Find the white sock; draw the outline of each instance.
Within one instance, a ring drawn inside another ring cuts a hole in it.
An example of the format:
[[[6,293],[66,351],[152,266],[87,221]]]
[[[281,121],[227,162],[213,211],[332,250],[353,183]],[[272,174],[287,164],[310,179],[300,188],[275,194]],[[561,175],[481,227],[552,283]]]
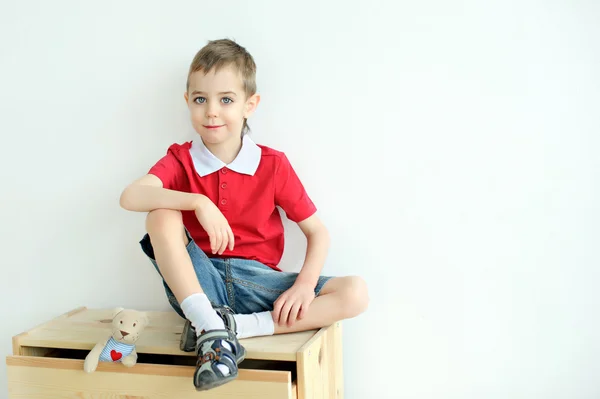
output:
[[[187,319],[189,320],[196,331],[197,336],[199,336],[203,330],[207,330],[224,329],[224,324],[222,320],[212,307],[208,298],[204,293],[197,293],[189,296],[181,302],[180,306]]]
[[[197,293],[189,296],[182,301],[180,306],[184,314],[195,329],[198,336],[204,331],[219,329],[224,329],[225,327],[223,321],[212,307],[207,297],[204,293]],[[217,366],[224,375],[229,375],[230,372],[228,367],[222,364],[218,364]],[[226,348],[230,350],[233,348],[226,342],[222,340],[222,345]]]
[[[274,322],[270,311],[265,311],[264,312],[249,314],[235,314],[234,316],[237,326],[236,334],[238,339],[253,337],[257,336],[274,335]]]

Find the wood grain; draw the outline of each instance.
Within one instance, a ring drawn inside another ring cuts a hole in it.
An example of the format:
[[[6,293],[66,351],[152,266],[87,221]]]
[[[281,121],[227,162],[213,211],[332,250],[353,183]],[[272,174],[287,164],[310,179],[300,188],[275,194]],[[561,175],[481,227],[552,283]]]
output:
[[[341,323],[337,323],[327,328],[322,329],[303,346],[298,354],[297,366],[298,376],[298,399],[342,399],[344,394],[343,389],[342,327]]]
[[[205,399],[228,398],[267,399],[290,398],[294,397],[292,390],[295,386],[291,383],[291,373],[287,371],[241,370],[237,379],[221,387],[200,393],[196,391],[192,383],[193,367],[144,364],[128,368],[120,364],[101,363],[96,372],[88,374],[83,371],[83,360],[27,357],[7,357],[7,370],[9,394],[9,399],[121,399],[125,398],[148,399],[170,398],[187,399],[196,399],[200,397]]]
[[[111,328],[110,319],[111,309],[90,309],[84,308],[70,312],[65,315],[47,322],[15,337],[13,343],[13,354],[22,355],[18,347],[36,347],[91,350],[98,341],[110,335]],[[184,322],[175,312],[148,312],[150,323],[143,332],[136,345],[137,353],[177,355],[182,356],[193,356],[195,354],[179,351],[179,343]],[[295,361],[299,350],[306,342],[314,336],[317,330],[312,330],[304,332],[252,338],[240,340],[241,344],[246,348],[248,359]]]

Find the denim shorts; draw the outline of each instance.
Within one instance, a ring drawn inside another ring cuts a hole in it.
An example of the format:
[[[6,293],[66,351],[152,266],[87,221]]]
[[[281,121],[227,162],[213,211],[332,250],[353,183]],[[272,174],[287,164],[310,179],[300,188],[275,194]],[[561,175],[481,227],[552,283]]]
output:
[[[292,286],[296,280],[298,273],[277,271],[257,261],[235,258],[209,258],[198,246],[186,230],[189,242],[186,248],[192,262],[197,277],[202,289],[210,301],[217,305],[228,305],[236,314],[247,314],[273,310],[273,305],[280,295]],[[140,242],[141,248],[154,266],[160,275],[149,236],[146,234]],[[172,307],[181,317],[185,317],[175,296],[163,278],[163,283],[168,301]],[[325,283],[333,277],[320,276],[314,294],[318,296]]]

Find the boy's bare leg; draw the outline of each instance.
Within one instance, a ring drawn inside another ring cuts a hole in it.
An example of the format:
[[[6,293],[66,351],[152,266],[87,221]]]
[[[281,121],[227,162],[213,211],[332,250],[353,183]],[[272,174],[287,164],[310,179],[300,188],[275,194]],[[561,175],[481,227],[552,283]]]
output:
[[[341,320],[355,317],[364,312],[368,305],[369,300],[367,287],[365,282],[361,277],[349,276],[347,277],[338,277],[330,279],[323,287],[318,297],[313,300],[304,318],[300,320],[295,321],[291,327],[275,324],[275,334],[281,334],[315,329],[327,326]]]
[[[146,221],[146,231],[150,237],[157,264],[163,277],[175,296],[179,303],[192,294],[203,293],[186,248],[188,241],[184,228],[181,212],[176,210],[164,209],[159,209],[149,212]]]

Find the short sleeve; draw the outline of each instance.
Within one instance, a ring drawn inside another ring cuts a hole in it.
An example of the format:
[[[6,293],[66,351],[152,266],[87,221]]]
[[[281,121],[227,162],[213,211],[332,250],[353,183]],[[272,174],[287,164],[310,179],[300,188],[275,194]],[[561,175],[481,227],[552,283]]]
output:
[[[182,176],[184,173],[183,167],[177,158],[169,151],[165,156],[158,161],[155,165],[151,167],[148,173],[156,176],[163,182],[163,188],[181,191],[179,188]]]
[[[300,180],[286,156],[282,154],[279,165],[275,174],[275,204],[281,207],[289,219],[297,223],[302,221],[311,216],[316,212],[316,207],[308,195]]]

